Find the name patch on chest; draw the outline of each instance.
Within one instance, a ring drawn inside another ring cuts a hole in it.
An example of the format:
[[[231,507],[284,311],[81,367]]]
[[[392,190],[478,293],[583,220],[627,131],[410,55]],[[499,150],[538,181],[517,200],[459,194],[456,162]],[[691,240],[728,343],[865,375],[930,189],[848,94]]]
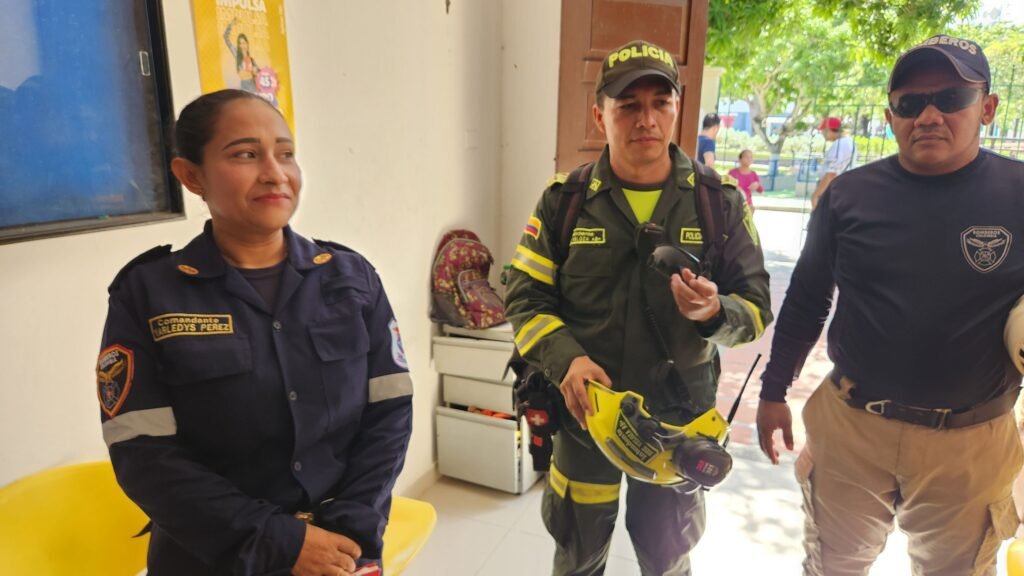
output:
[[[597,245],[606,243],[606,229],[602,228],[574,228],[572,235],[570,245]]]
[[[702,230],[699,228],[681,228],[680,233],[680,238],[679,243],[684,244],[699,245],[703,244],[703,239]]]
[[[148,322],[154,342],[178,336],[202,336],[234,334],[233,319],[230,314],[207,314],[169,313],[150,318]]]

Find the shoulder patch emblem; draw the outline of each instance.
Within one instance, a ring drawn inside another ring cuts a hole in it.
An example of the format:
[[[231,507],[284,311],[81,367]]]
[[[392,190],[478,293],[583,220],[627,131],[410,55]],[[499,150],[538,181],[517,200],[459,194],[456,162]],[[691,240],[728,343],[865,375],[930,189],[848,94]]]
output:
[[[531,215],[526,225],[524,230],[524,234],[531,236],[535,239],[539,239],[542,227],[542,223],[540,219],[535,216]]]
[[[606,228],[574,228],[570,242],[570,246],[575,245],[600,245],[606,243]]]
[[[725,175],[721,175],[721,184],[724,186],[729,186],[734,188],[738,188],[738,181],[733,177],[727,174],[723,174]]]
[[[407,359],[401,339],[399,326],[396,319],[392,318],[388,325],[391,338],[391,353],[394,364],[404,369],[408,369]]]
[[[195,268],[191,266],[185,264],[181,264],[176,267],[179,271],[187,275],[194,276],[199,274],[199,271]]]
[[[325,264],[331,260],[333,256],[329,253],[323,253],[316,255],[313,259],[313,263],[319,265]]]
[[[687,178],[687,182],[689,186],[694,187],[695,185],[695,172],[691,172],[691,173]]]
[[[595,177],[596,178],[592,178],[589,187],[590,190],[595,192],[599,190],[602,184],[601,180]]]
[[[987,273],[997,268],[1005,259],[1012,243],[1012,234],[1004,228],[999,226],[972,226],[963,231],[961,235],[961,244],[964,255],[969,265],[981,273]]]
[[[549,188],[555,184],[564,184],[568,177],[568,173],[562,172],[557,173],[547,182],[546,187]]]
[[[98,358],[96,370],[97,380],[97,391],[102,410],[108,417],[113,418],[118,412],[126,399],[132,384],[134,367],[133,352],[119,344],[115,344],[101,351]]]

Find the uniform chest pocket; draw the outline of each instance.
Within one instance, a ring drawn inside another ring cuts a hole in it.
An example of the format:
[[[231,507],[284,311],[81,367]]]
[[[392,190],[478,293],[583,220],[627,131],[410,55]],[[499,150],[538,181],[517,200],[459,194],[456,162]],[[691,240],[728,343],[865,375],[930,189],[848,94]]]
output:
[[[189,384],[252,372],[252,352],[248,337],[239,333],[229,336],[189,337],[174,338],[162,343],[163,364],[162,368],[170,384]]]
[[[560,270],[560,274],[567,276],[584,278],[607,277],[615,274],[622,273],[623,259],[624,254],[622,249],[606,244],[578,244],[570,246],[568,255]]]
[[[369,350],[369,339],[362,316],[352,310],[346,315],[309,325],[308,329],[315,353],[320,360],[321,384],[327,408],[329,433],[353,428],[358,424],[361,412],[367,400],[368,372],[367,354]]]
[[[366,284],[364,278],[347,275],[338,275],[340,276],[325,277],[321,284],[321,292],[325,303],[329,305],[336,304],[342,302],[356,302],[363,303],[366,299]]]
[[[330,362],[357,357],[365,356],[369,349],[369,339],[362,318],[359,314],[350,312],[340,317],[311,324],[308,329],[313,345],[318,357],[324,362]]]

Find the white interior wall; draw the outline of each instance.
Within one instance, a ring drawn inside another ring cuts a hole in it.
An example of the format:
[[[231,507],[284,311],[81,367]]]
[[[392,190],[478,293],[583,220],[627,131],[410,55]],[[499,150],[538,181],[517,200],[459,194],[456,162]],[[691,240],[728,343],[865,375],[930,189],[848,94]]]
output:
[[[556,149],[561,10],[561,3],[551,0],[507,0],[502,3],[503,54],[502,63],[501,149],[500,228],[499,244],[492,248],[501,263],[510,262],[514,249],[546,183],[554,174]]]

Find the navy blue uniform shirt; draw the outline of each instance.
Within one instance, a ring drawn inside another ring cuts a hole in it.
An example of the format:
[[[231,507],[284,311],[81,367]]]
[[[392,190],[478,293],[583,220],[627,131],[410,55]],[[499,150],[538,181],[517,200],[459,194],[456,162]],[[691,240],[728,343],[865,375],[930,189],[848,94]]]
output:
[[[828,356],[857,386],[857,394],[868,399],[888,399],[919,407],[964,409],[999,395],[1021,381],[1003,343],[1003,329],[1010,310],[1024,291],[1024,164],[983,149],[975,160],[955,173],[939,176],[918,176],[904,170],[894,155],[838,176],[825,191],[810,221],[806,243],[793,274],[775,330],[770,361],[763,376],[762,399],[781,401],[827,321],[834,290],[838,286],[838,305],[828,333]]]
[[[305,525],[292,514],[315,509],[317,525],[352,538],[361,546],[364,559],[379,560],[392,487],[402,467],[411,430],[412,388],[396,321],[376,272],[362,256],[331,243],[314,243],[285,228],[287,262],[282,271],[276,305],[272,310],[245,277],[223,260],[207,223],[205,231],[179,252],[159,247],[136,259],[119,274],[110,288],[109,310],[97,370],[103,432],[120,485],[154,522],[149,555],[149,574],[289,574],[303,543]]]

